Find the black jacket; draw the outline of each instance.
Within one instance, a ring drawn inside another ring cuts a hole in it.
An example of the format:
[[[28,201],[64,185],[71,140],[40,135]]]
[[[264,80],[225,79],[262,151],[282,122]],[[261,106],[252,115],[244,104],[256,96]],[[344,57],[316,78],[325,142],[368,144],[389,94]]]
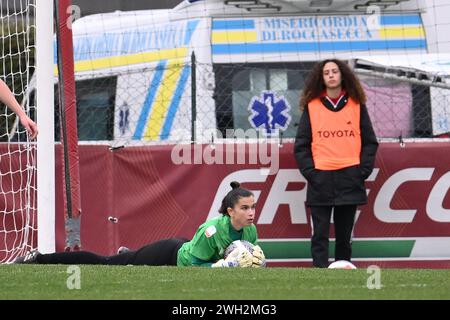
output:
[[[311,148],[312,137],[311,126],[308,107],[306,106],[301,117],[294,146],[294,152],[297,163],[301,173],[308,182],[306,205],[312,206],[358,205],[367,203],[367,196],[364,182],[372,172],[374,164],[378,144],[370,119],[366,106],[361,103],[360,116],[361,144],[360,165],[352,166],[337,170],[321,170],[315,169]],[[349,98],[346,97],[339,102],[336,110],[327,99],[321,99],[323,105],[329,109],[336,112],[344,108]]]

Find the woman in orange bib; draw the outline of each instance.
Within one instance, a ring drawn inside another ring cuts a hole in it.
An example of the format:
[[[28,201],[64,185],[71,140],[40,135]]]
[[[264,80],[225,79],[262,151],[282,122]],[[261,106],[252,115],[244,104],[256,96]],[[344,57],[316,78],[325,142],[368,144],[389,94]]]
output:
[[[306,204],[311,210],[313,233],[311,240],[311,250],[314,267],[328,267],[328,259],[329,231],[332,211],[334,220],[335,240],[335,261],[344,260],[351,261],[351,238],[357,206],[368,203],[364,182],[372,172],[378,144],[365,103],[366,97],[359,80],[346,63],[336,59],[331,59],[317,63],[306,81],[299,106],[303,112],[300,121],[294,147],[294,153],[300,172],[308,182]]]

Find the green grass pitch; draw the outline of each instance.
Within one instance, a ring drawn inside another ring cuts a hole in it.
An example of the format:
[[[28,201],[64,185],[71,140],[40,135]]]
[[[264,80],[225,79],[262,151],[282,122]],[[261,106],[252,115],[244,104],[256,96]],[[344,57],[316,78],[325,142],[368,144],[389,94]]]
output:
[[[134,299],[156,300],[261,300],[348,299],[352,300],[395,299],[450,299],[450,270],[424,269],[380,269],[380,288],[369,289],[367,284],[377,283],[369,279],[372,274],[365,269],[349,270],[341,270],[302,268],[223,269],[161,267],[129,266],[95,266],[79,265],[79,274],[63,265],[0,265],[0,282],[2,286],[0,293],[0,300],[42,299],[49,300],[95,299],[122,300]]]

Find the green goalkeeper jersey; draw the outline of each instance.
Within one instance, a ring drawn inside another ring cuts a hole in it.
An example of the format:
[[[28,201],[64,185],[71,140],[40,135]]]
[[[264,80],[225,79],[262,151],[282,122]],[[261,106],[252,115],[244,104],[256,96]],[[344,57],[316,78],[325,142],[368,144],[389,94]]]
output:
[[[245,240],[250,242],[256,246],[257,240],[257,232],[254,224],[245,227],[241,230],[237,231],[232,227],[229,215],[223,215],[207,221],[200,226],[191,241],[184,243],[178,252],[177,261],[177,266],[192,266],[195,259],[199,259],[205,262],[215,262],[222,259],[226,248],[235,240]]]

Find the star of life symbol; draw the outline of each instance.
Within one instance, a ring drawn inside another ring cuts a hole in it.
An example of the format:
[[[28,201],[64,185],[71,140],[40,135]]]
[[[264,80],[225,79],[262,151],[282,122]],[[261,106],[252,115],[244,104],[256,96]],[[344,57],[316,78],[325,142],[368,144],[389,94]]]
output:
[[[291,108],[287,101],[283,96],[277,98],[276,93],[269,91],[263,91],[261,97],[253,97],[247,109],[252,113],[249,117],[249,121],[253,128],[261,130],[267,137],[277,136],[279,130],[284,131],[287,129],[291,119],[289,112]]]

